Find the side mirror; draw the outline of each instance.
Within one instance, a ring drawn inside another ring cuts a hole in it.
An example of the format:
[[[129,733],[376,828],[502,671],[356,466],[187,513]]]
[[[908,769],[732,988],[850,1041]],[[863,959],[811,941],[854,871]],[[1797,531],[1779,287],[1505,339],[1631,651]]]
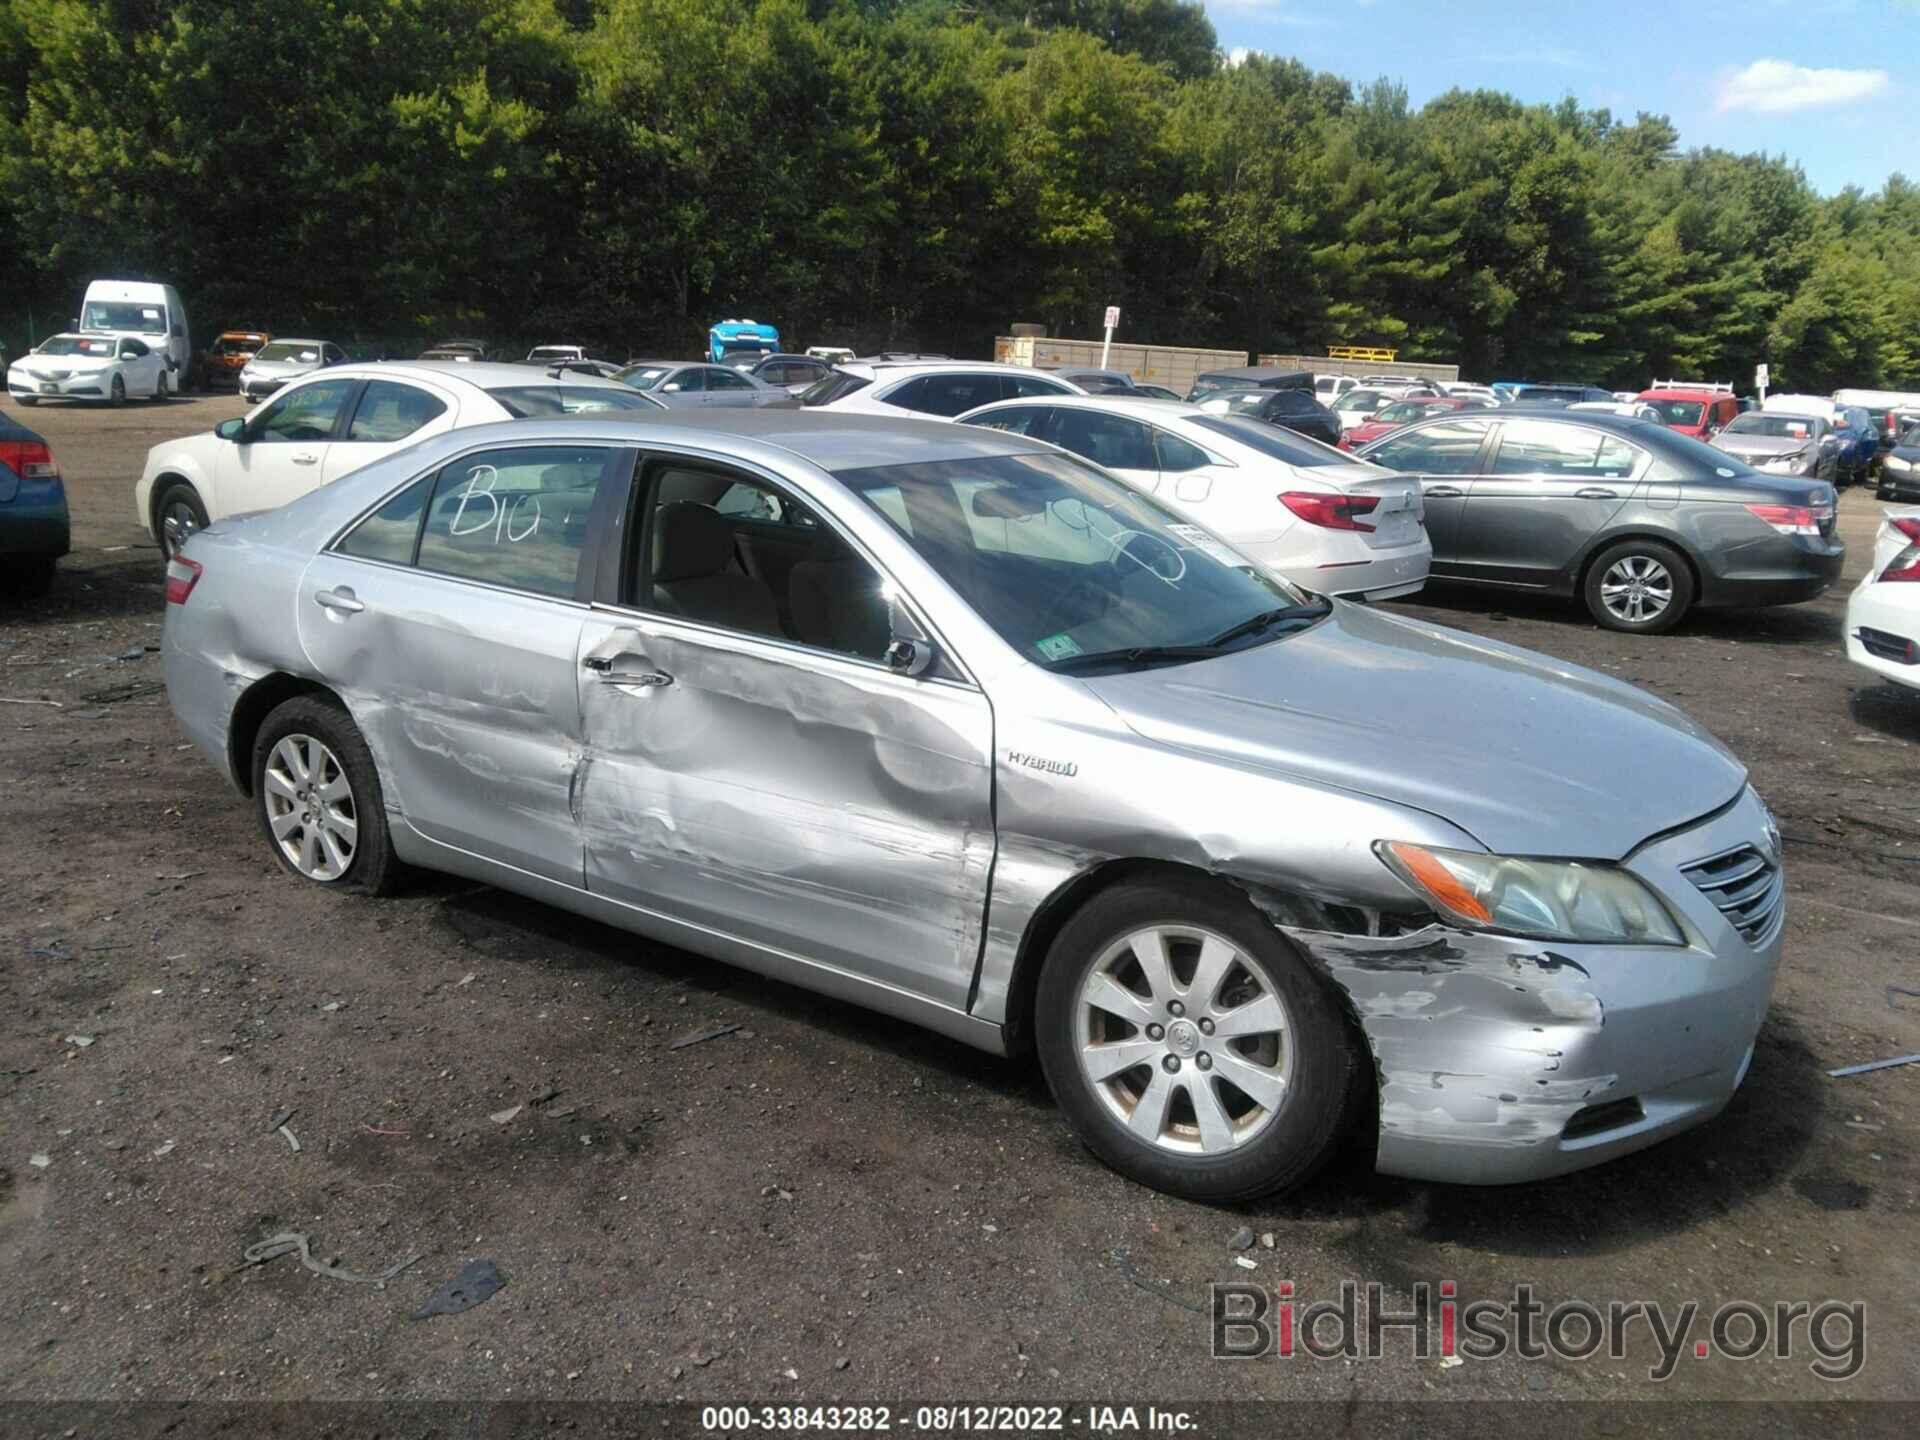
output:
[[[232,443],[241,443],[244,438],[246,423],[244,418],[233,418],[224,421],[217,425],[214,432],[217,438]]]
[[[887,665],[897,673],[912,677],[918,677],[930,669],[934,661],[936,652],[932,642],[922,639],[895,639],[887,646],[885,657]]]

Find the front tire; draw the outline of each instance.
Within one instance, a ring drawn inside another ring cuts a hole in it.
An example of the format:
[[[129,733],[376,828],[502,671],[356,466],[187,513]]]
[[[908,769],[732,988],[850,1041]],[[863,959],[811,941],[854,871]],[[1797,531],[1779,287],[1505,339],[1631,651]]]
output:
[[[1357,1082],[1362,1053],[1334,995],[1285,939],[1241,895],[1206,879],[1174,877],[1119,885],[1096,896],[1063,928],[1045,959],[1036,997],[1036,1046],[1052,1092],[1082,1141],[1107,1165],[1144,1185],[1197,1201],[1234,1204],[1299,1185],[1336,1151],[1366,1085]]]
[[[1605,628],[1628,633],[1664,633],[1679,623],[1693,603],[1695,588],[1691,570],[1685,558],[1671,546],[1652,540],[1627,540],[1605,549],[1590,565],[1583,587],[1584,602],[1593,618]]]
[[[313,883],[377,895],[390,892],[401,868],[393,855],[377,768],[361,734],[344,708],[332,699],[307,694],[283,703],[269,714],[254,741],[252,768],[255,806],[271,851],[286,870]]]
[[[184,481],[174,481],[165,487],[154,502],[155,528],[164,559],[172,559],[192,536],[210,523],[204,504],[192,486]]]
[[[110,403],[117,407],[125,405],[127,393],[124,377],[116,373],[111,380],[109,395]]]

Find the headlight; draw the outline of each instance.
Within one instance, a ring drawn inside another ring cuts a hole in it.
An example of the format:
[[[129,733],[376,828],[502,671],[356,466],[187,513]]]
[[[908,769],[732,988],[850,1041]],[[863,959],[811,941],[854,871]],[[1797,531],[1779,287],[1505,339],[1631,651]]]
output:
[[[1667,945],[1685,944],[1679,928],[1660,900],[1636,878],[1615,866],[1597,863],[1540,861],[1380,840],[1374,847],[1381,860],[1419,895],[1431,901],[1443,915],[1469,928],[1571,942]]]
[[[1883,468],[1891,471],[1906,472],[1912,468],[1910,462],[1895,455],[1890,454],[1883,459]]]

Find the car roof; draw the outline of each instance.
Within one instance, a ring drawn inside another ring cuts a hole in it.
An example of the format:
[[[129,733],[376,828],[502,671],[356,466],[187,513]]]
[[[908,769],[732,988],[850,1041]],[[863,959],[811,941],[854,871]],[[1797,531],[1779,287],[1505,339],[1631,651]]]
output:
[[[1307,381],[1310,385],[1315,377],[1311,372],[1286,367],[1266,366],[1243,366],[1216,369],[1203,372],[1195,379],[1218,379],[1222,378],[1243,379],[1255,382],[1280,378],[1289,378]]]
[[[327,343],[315,337],[310,337],[275,335],[272,343],[292,345],[309,345],[316,346]]]
[[[713,362],[702,360],[676,360],[647,358],[631,359],[621,368],[657,367],[668,368],[696,366],[713,366]],[[732,368],[721,366],[715,366],[712,368]]]
[[[1685,399],[1691,401],[1713,401],[1736,398],[1728,391],[1713,391],[1697,387],[1658,387],[1639,392],[1635,398],[1642,400],[1652,398]]]
[[[1052,372],[1040,371],[1034,367],[987,361],[949,360],[869,360],[845,362],[836,368],[856,374],[863,370],[874,372],[873,378],[878,379],[881,371],[891,378],[916,373],[1007,373],[1052,375]]]
[[[322,373],[330,378],[401,379],[460,381],[488,390],[547,384],[564,384],[572,387],[607,388],[633,392],[633,388],[617,381],[579,372],[569,372],[561,379],[551,378],[543,367],[514,362],[412,361],[387,362],[363,361],[328,367]]]

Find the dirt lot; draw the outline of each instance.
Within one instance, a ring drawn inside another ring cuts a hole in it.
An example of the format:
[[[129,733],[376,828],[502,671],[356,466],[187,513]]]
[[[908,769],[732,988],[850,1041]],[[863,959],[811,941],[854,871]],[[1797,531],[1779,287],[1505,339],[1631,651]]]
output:
[[[1031,1064],[1000,1062],[885,1020],[493,892],[429,879],[396,901],[337,898],[285,878],[265,852],[249,809],[180,737],[159,688],[160,564],[132,520],[131,487],[148,444],[241,411],[225,397],[105,412],[43,407],[22,416],[55,444],[73,499],[76,547],[48,601],[0,612],[0,696],[54,705],[0,704],[0,852],[7,868],[0,1034],[0,1325],[0,1399],[277,1398],[997,1399],[1918,1398],[1920,1066],[1829,1080],[1826,1068],[1919,1050],[1920,699],[1869,683],[1842,658],[1843,590],[1798,609],[1696,618],[1671,637],[1623,639],[1563,607],[1432,592],[1406,610],[1621,675],[1682,704],[1739,752],[1784,825],[1791,873],[1788,959],[1749,1081],[1722,1120],[1654,1151],[1552,1184],[1486,1191],[1391,1181],[1348,1163],[1290,1200],[1235,1214],[1179,1203],[1116,1179],[1073,1143]],[[1542,1300],[1697,1302],[1702,1317],[1727,1300],[1865,1303],[1865,1365],[1850,1381],[1818,1379],[1804,1341],[1790,1358],[1684,1357],[1663,1383],[1644,1327],[1624,1360],[1419,1360],[1402,1331],[1379,1361],[1209,1360],[1208,1282],[1249,1279],[1317,1299],[1372,1280],[1403,1310],[1417,1282],[1456,1281],[1462,1302],[1530,1283]],[[281,1229],[309,1232],[318,1257],[364,1273],[421,1257],[384,1290],[315,1275],[290,1257],[242,1269],[245,1247]],[[413,1323],[409,1315],[468,1260],[486,1257],[510,1277],[497,1297],[466,1314]],[[1855,492],[1843,504],[1851,586],[1867,556],[1878,507]],[[1239,1268],[1227,1242],[1242,1224],[1274,1237]],[[727,1023],[734,1033],[676,1050],[673,1041]]]

